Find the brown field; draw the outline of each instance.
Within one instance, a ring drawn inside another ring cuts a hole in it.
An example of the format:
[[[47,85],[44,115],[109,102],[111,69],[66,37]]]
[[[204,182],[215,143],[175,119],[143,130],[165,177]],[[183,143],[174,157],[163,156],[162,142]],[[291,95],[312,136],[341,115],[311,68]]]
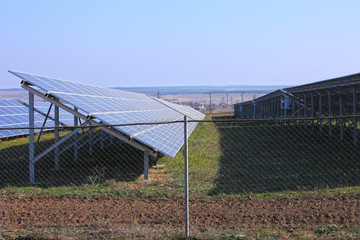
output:
[[[53,229],[57,229],[58,236],[46,234],[47,237],[70,239],[85,237],[79,230],[77,235],[74,229],[95,228],[106,233],[110,229],[130,229],[135,227],[155,230],[161,228],[176,228],[179,235],[184,224],[184,211],[183,198],[174,199],[154,197],[95,197],[73,196],[32,196],[23,196],[3,196],[1,200],[1,227],[3,236],[16,237],[21,229]],[[200,240],[206,232],[204,239],[215,235],[216,229],[232,229],[236,232],[240,229],[250,229],[262,227],[277,228],[282,227],[282,238],[289,239],[297,239],[291,234],[299,229],[306,230],[313,229],[313,234],[312,238],[322,237],[316,233],[315,228],[332,224],[345,228],[358,229],[360,216],[359,210],[360,202],[360,194],[353,195],[284,197],[268,198],[251,197],[247,198],[199,198],[191,199],[190,204],[191,211],[190,220],[193,235],[197,235]],[[71,228],[72,232],[61,230]],[[357,231],[351,236],[359,236]],[[104,234],[104,239],[109,235]],[[127,233],[127,237],[131,236]]]

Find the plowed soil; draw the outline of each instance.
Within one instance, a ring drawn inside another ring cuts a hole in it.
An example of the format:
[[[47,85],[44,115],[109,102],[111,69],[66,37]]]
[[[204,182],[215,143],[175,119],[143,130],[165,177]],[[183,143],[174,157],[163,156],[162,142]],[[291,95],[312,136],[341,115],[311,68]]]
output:
[[[73,226],[88,226],[102,221],[111,224],[130,225],[135,224],[156,226],[180,226],[184,224],[184,210],[183,199],[174,199],[151,197],[100,197],[62,196],[38,196],[2,196],[1,201],[1,228],[11,227],[42,226],[60,226],[64,227]],[[190,221],[192,225],[205,228],[216,227],[275,225],[298,225],[309,224],[318,225],[333,224],[352,225],[359,224],[360,216],[360,194],[353,195],[327,196],[313,196],[270,198],[258,198],[254,197],[245,199],[237,198],[199,198],[190,200]]]

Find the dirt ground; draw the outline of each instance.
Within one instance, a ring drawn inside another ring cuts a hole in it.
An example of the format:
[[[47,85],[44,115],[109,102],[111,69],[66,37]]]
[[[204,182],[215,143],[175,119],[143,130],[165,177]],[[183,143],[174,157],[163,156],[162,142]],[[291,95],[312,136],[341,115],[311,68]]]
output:
[[[89,226],[96,223],[103,222],[110,224],[131,225],[135,224],[147,226],[180,226],[184,224],[184,214],[183,199],[174,199],[151,197],[97,197],[65,196],[38,196],[1,196],[1,228],[12,227],[41,226],[65,227],[72,226]],[[282,225],[324,225],[328,224],[355,225],[359,224],[360,216],[360,194],[353,195],[327,196],[314,196],[271,198],[199,198],[190,200],[190,223],[203,229],[222,226],[226,227],[237,226]]]

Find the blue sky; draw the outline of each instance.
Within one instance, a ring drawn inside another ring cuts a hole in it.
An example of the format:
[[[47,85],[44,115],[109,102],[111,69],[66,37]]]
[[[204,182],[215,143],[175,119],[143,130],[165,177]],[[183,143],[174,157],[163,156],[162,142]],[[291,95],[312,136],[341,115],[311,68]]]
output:
[[[219,0],[139,1],[80,1],[56,1],[0,0],[0,88],[12,88],[20,86],[18,79],[6,71],[10,69],[95,85],[114,87],[142,86],[229,85],[259,84],[296,85],[360,72],[360,46],[359,16],[360,1],[305,0],[263,1]]]

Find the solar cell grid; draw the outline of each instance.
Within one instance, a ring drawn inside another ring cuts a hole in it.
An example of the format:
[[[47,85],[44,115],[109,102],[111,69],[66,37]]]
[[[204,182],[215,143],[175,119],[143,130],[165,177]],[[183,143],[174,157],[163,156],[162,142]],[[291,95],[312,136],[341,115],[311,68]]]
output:
[[[180,105],[165,101],[161,99],[157,99],[153,97],[154,99],[175,110],[182,113],[182,114],[190,117],[190,119],[196,120],[202,119],[206,116],[204,114],[188,106],[186,106]]]
[[[182,106],[153,98],[143,94],[124,91],[120,90],[93,86],[27,74],[9,71],[31,84],[36,86],[44,91],[74,107],[76,107],[99,122],[110,124],[142,123],[149,122],[156,122],[180,120],[186,115],[191,119],[200,120],[204,118],[203,114],[188,107]],[[180,123],[176,124],[172,124],[132,126],[118,126],[114,128],[124,134],[132,137],[142,143],[170,157],[174,157],[183,144],[183,124]],[[189,123],[189,134],[192,132],[197,123]]]
[[[61,125],[65,125],[70,126],[74,125],[74,116],[66,111],[62,109],[59,109],[59,120]],[[35,101],[34,104],[35,111],[36,111],[46,116],[50,107],[51,104],[49,102],[39,101]],[[55,124],[55,122],[51,120],[55,120],[54,106],[53,106],[49,114],[50,120],[49,125],[54,126]],[[29,101],[27,100],[20,100],[18,101],[22,103],[26,106],[29,106]]]
[[[22,105],[14,100],[0,100],[0,127],[5,128],[9,128],[28,127],[29,125],[28,121],[29,117],[29,111],[28,107]],[[0,138],[29,134],[29,129],[12,129],[10,130],[0,130]],[[34,113],[34,121],[35,127],[42,127],[44,120],[44,116],[38,113]],[[35,132],[39,132],[41,130],[36,128]],[[46,126],[50,126],[49,122]]]

